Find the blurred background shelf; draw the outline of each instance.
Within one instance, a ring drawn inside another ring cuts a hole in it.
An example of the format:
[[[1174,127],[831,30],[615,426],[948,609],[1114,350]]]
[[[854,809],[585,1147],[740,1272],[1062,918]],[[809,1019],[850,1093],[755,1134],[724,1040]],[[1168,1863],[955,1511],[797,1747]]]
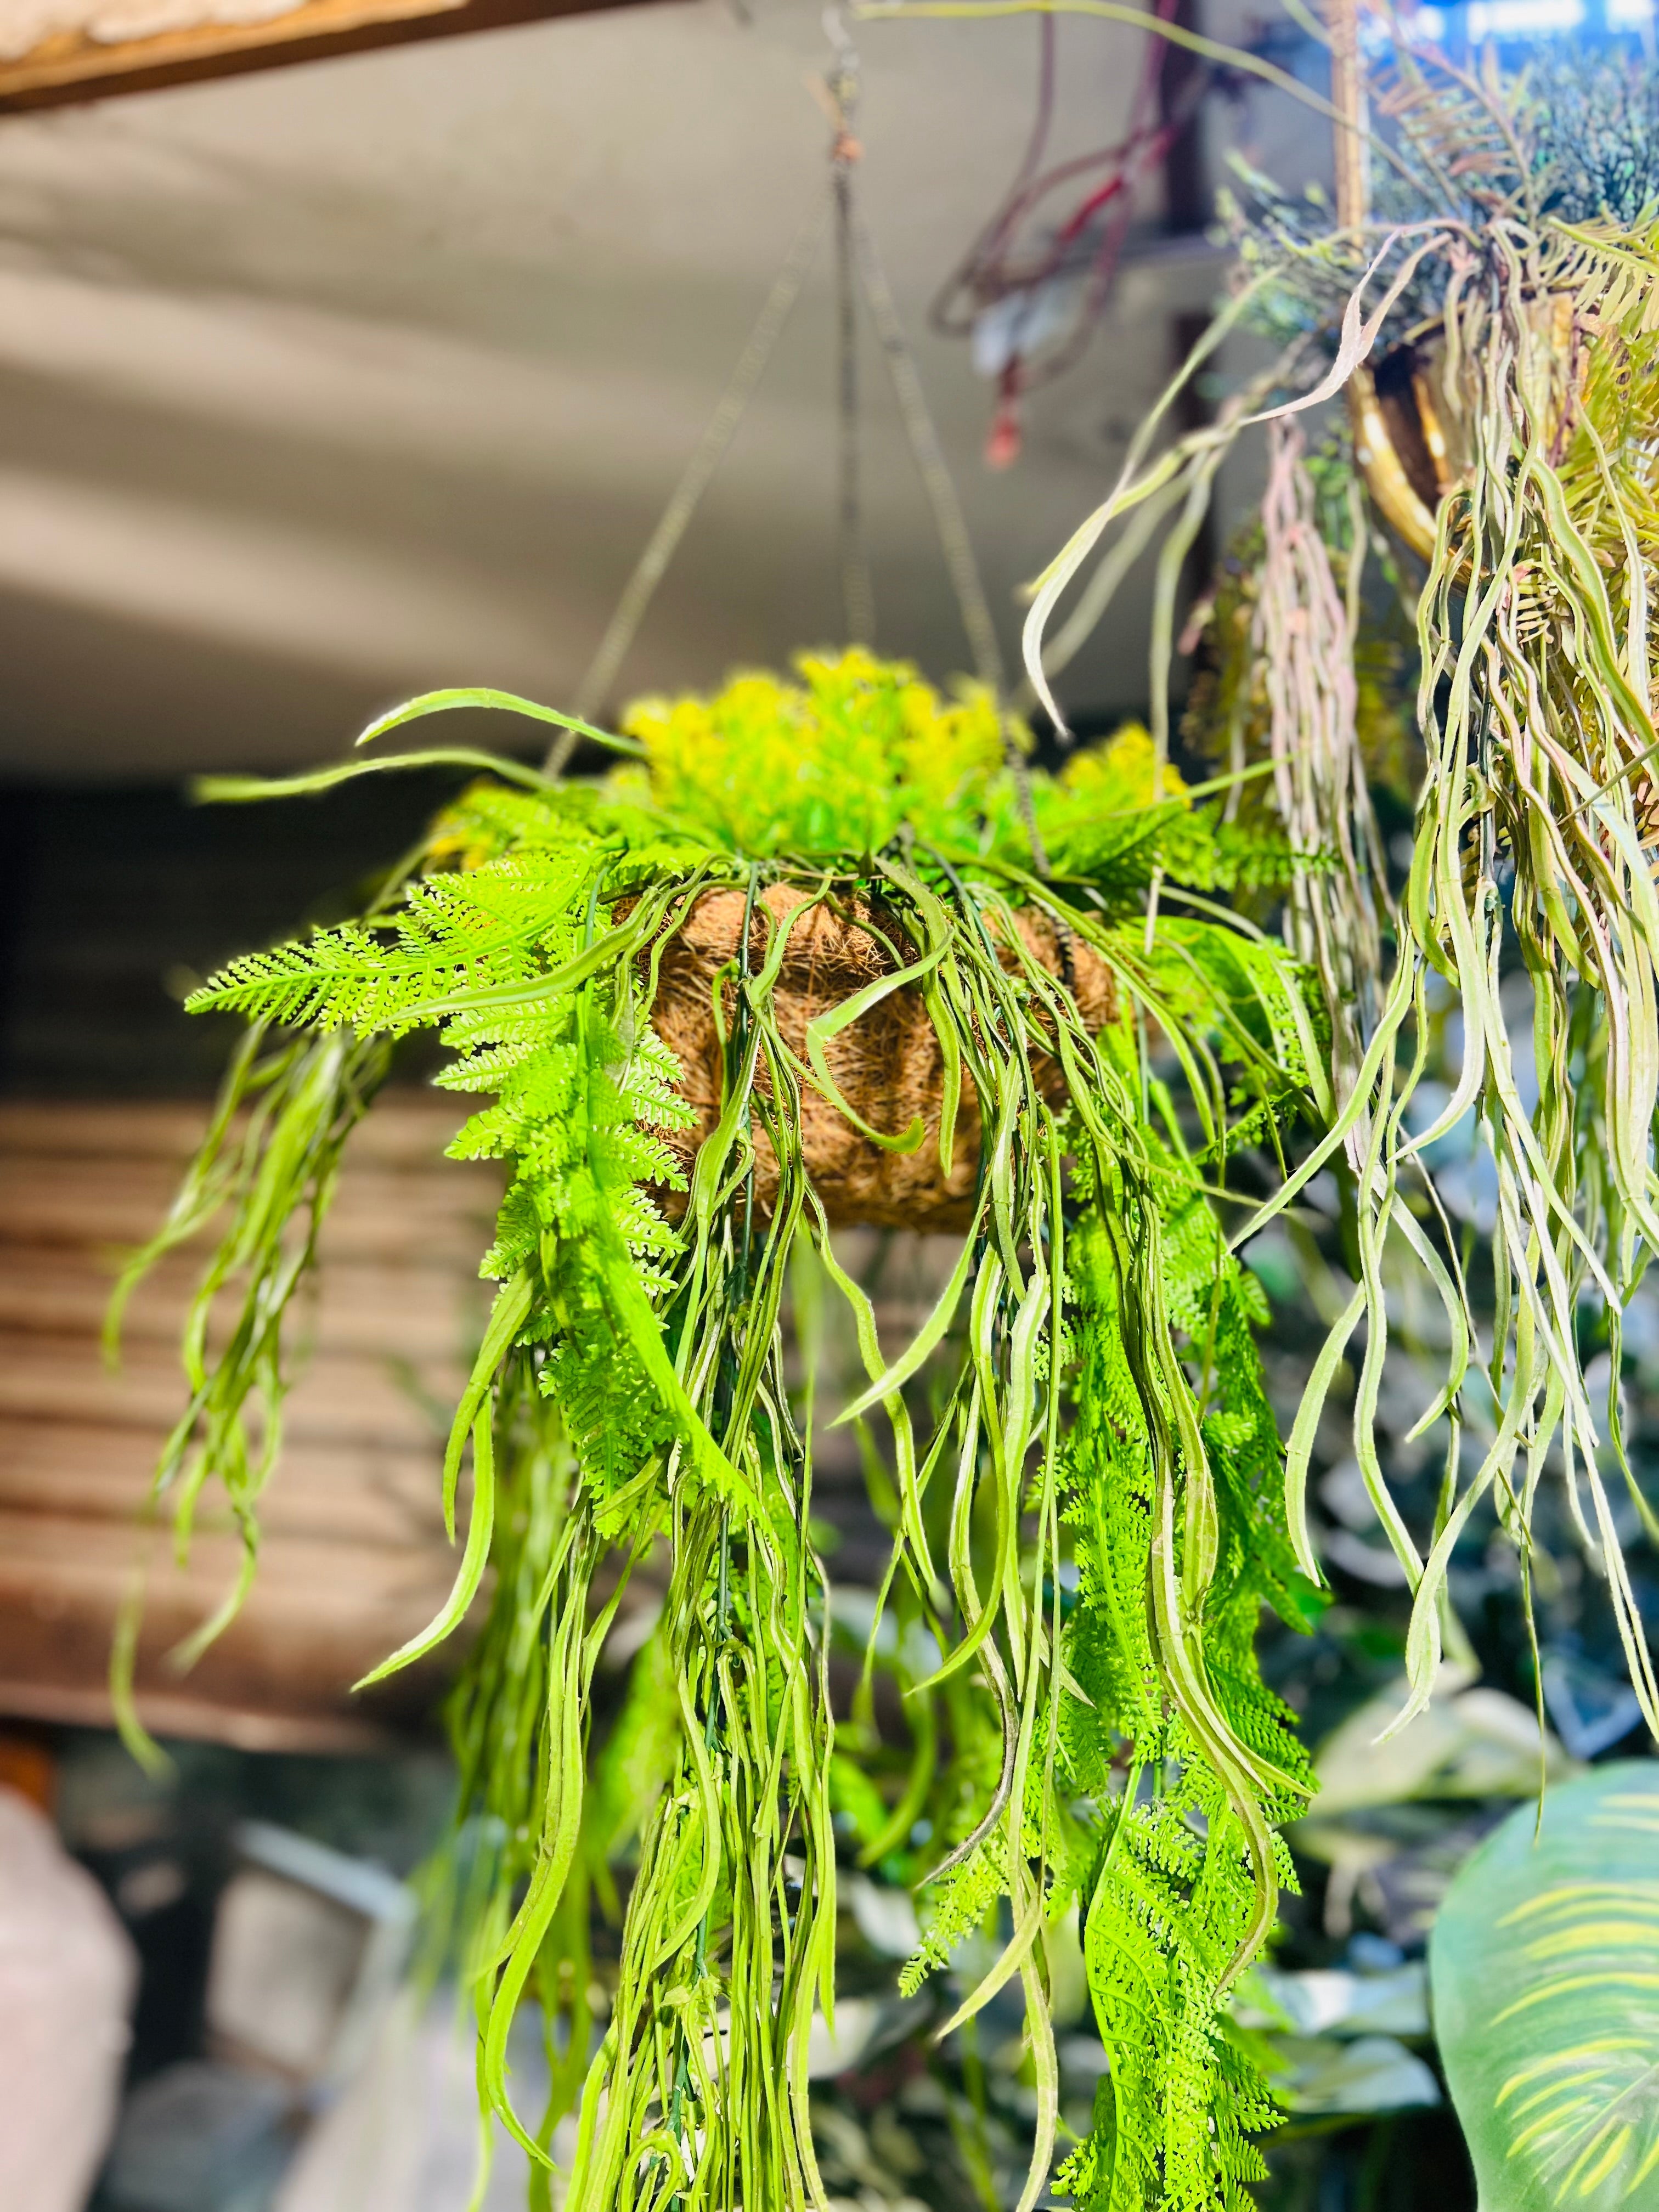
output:
[[[98,1335],[117,1244],[153,1231],[202,1121],[201,1109],[161,1103],[0,1102],[0,1714],[75,1723],[106,1723],[109,1642],[118,1608],[143,1562],[148,1589],[138,1674],[140,1709],[155,1730],[267,1750],[363,1747],[429,1709],[435,1682],[418,1669],[359,1700],[349,1685],[437,1610],[455,1570],[438,1506],[442,1419],[485,1306],[474,1272],[494,1200],[493,1176],[441,1159],[459,1109],[414,1093],[383,1107],[354,1140],[328,1231],[312,1327],[319,1348],[304,1364],[285,1407],[285,1451],[264,1504],[261,1570],[241,1618],[186,1675],[166,1655],[216,1607],[234,1578],[240,1545],[211,1488],[187,1566],[174,1563],[167,1531],[141,1526],[151,1466],[185,1396],[173,1340],[198,1258],[178,1255],[135,1296],[118,1370],[103,1364]]]

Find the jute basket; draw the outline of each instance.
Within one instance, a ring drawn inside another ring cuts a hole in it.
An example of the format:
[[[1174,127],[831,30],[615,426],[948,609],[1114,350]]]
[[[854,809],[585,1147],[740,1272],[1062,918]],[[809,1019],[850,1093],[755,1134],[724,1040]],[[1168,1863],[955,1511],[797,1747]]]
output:
[[[803,1079],[800,1088],[801,1142],[806,1170],[831,1224],[958,1232],[970,1224],[982,1133],[974,1085],[964,1079],[949,1175],[938,1155],[944,1092],[943,1054],[918,988],[902,987],[829,1041],[825,1055],[836,1086],[868,1127],[897,1134],[921,1115],[926,1134],[915,1152],[896,1153],[864,1137],[831,1100]],[[663,951],[653,1024],[681,1062],[681,1090],[696,1119],[671,1141],[685,1171],[719,1119],[724,1059],[713,1014],[715,976],[738,956],[746,902],[741,891],[708,893]],[[890,952],[860,921],[822,903],[792,926],[774,997],[781,1036],[804,1064],[809,1023],[896,969]],[[1116,1014],[1115,980],[1097,951],[1041,915],[1020,910],[1014,922],[1025,948],[1047,971],[1065,981],[1086,1024],[1097,1031]],[[780,884],[764,891],[750,921],[750,968],[760,969],[778,926],[807,902],[801,890]],[[769,1214],[777,1197],[778,1167],[769,1139],[757,1121],[754,1132],[757,1205]],[[1035,1054],[1034,1079],[1051,1103],[1064,1093],[1061,1069],[1049,1054]],[[865,909],[863,915],[914,959],[888,921]],[[1016,973],[1019,957],[1012,944],[999,951],[1005,969]],[[728,1025],[736,1003],[735,986],[728,977],[723,988]],[[668,1193],[665,1210],[683,1211],[684,1195]],[[770,1091],[763,1067],[757,1087]]]

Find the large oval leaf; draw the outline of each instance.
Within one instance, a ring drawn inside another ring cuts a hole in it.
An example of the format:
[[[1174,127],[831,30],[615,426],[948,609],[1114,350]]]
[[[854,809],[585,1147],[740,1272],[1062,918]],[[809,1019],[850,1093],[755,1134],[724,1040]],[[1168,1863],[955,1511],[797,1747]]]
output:
[[[1535,1807],[1521,1808],[1466,1863],[1453,1883],[1432,1931],[1431,1961],[1434,2020],[1453,2099],[1464,2127],[1478,2177],[1481,2212],[1597,2212],[1659,2206],[1659,1763],[1612,1763],[1546,1794],[1540,1832]]]

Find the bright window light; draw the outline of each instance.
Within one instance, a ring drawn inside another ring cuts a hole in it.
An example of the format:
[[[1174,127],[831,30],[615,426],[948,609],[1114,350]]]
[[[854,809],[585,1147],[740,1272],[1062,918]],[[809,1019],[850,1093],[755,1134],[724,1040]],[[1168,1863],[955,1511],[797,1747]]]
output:
[[[1516,41],[1586,29],[1590,24],[1588,0],[1430,0],[1398,17],[1406,37],[1412,43],[1445,47],[1462,40],[1474,46],[1487,40]],[[1600,27],[1615,36],[1639,33],[1650,38],[1659,9],[1659,0],[1603,0]],[[1387,30],[1376,18],[1362,16],[1362,36],[1370,50],[1380,50],[1387,42]]]
[[[1472,43],[1488,38],[1516,38],[1577,28],[1583,22],[1583,0],[1473,0],[1468,10],[1468,31]]]

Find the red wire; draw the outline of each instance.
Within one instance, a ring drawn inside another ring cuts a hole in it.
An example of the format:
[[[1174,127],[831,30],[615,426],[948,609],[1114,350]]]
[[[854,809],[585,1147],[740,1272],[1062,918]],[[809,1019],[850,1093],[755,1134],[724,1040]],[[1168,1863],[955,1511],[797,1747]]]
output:
[[[1111,286],[1133,211],[1134,192],[1144,175],[1164,158],[1206,87],[1205,76],[1194,77],[1176,113],[1156,118],[1168,41],[1149,32],[1126,136],[1115,144],[1039,169],[1053,125],[1055,83],[1054,20],[1042,17],[1038,88],[1033,125],[1018,170],[999,207],[934,302],[933,325],[954,335],[966,335],[986,310],[1003,300],[1036,289],[1063,269],[1072,248],[1104,209],[1115,210],[1090,261],[1082,301],[1065,337],[1034,366],[1018,353],[1006,363],[999,381],[999,404],[987,456],[1003,465],[1018,451],[1018,403],[1024,392],[1064,371],[1085,349]],[[1073,179],[1097,171],[1109,163],[1109,173],[1090,186],[1037,254],[1022,264],[1013,257],[1013,237],[1050,196]],[[1156,0],[1156,14],[1164,22],[1171,20],[1179,0]]]

